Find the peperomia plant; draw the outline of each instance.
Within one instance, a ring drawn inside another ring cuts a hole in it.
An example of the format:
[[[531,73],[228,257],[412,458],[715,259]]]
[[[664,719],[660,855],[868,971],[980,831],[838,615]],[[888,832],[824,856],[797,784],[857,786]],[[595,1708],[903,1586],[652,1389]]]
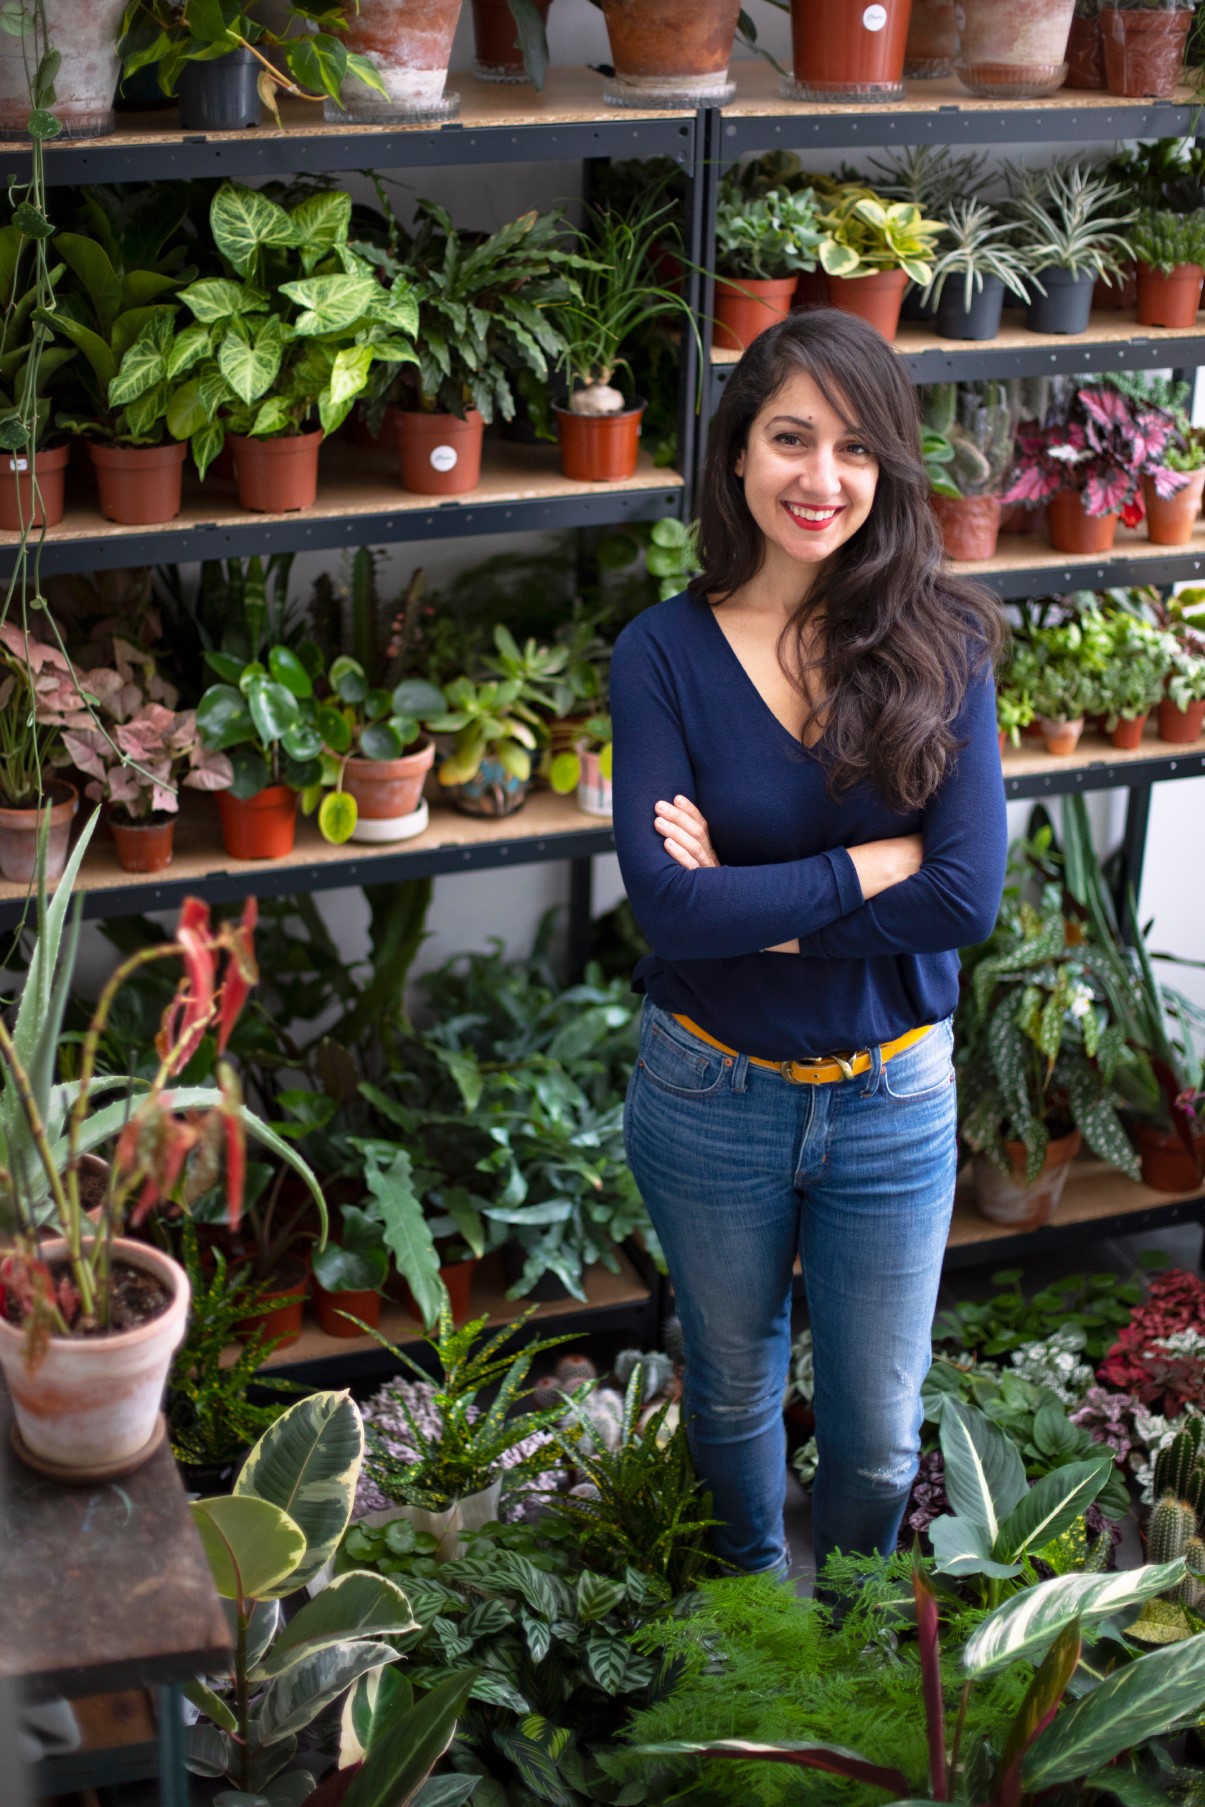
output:
[[[820,246],[820,264],[829,276],[852,279],[875,271],[901,269],[921,288],[928,286],[937,250],[941,221],[926,218],[919,207],[907,201],[885,201],[865,186],[852,183],[841,185],[821,219],[825,234]]]
[[[349,839],[358,819],[357,803],[344,787],[348,759],[382,762],[400,759],[421,737],[423,720],[446,711],[444,692],[423,679],[403,679],[390,689],[371,685],[363,664],[348,655],[339,655],[331,664],[325,677],[330,695],[318,703],[313,720],[322,740],[321,778],[306,791],[301,802],[307,811],[317,803],[324,787],[328,790],[318,806],[318,825],[325,839],[337,845]]]

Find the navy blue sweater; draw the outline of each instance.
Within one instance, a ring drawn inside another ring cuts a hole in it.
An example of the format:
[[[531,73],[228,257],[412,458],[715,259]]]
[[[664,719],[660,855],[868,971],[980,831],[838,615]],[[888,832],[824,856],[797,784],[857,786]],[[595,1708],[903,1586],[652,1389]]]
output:
[[[923,812],[899,815],[866,783],[834,801],[826,793],[823,765],[774,716],[741,664],[707,602],[685,592],[642,613],[619,636],[610,673],[614,744],[614,827],[622,877],[638,921],[654,952],[637,964],[633,984],[666,1010],[687,1014],[715,1037],[745,1052],[774,1060],[868,1045],[947,1016],[957,1003],[958,948],[985,939],[995,924],[1006,858],[1005,812],[991,674],[974,678],[954,723],[961,746],[940,789]],[[864,902],[848,846],[919,831],[924,834],[924,866],[913,876]],[[721,867],[687,871],[672,860],[654,826],[655,803],[689,796],[707,820]],[[799,936],[800,956],[759,951]]]

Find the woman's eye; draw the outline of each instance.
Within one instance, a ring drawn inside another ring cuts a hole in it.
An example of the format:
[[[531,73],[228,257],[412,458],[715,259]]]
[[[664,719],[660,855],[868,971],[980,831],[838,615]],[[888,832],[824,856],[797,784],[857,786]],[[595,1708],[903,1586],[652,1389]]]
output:
[[[861,442],[856,441],[848,444],[845,449],[850,455],[861,458],[866,457],[870,455],[869,447]]]
[[[782,432],[776,435],[776,443],[782,444],[797,445],[801,443],[799,436],[789,432]]]

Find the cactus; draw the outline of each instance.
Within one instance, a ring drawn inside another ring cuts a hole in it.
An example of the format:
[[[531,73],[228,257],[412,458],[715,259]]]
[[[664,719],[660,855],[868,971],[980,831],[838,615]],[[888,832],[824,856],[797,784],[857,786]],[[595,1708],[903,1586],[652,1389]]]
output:
[[[958,396],[958,385],[952,382],[927,385],[924,396],[923,415],[925,424],[948,438],[955,422]]]
[[[1160,1498],[1168,1493],[1178,1500],[1187,1500],[1201,1456],[1202,1435],[1205,1430],[1205,1418],[1192,1414],[1186,1424],[1156,1456],[1154,1464],[1154,1494]]]
[[[1185,1544],[1183,1553],[1189,1573],[1178,1591],[1178,1598],[1182,1604],[1195,1610],[1199,1610],[1205,1597],[1205,1542],[1200,1535],[1193,1534]]]
[[[378,668],[380,653],[380,624],[381,606],[377,588],[377,554],[371,547],[363,546],[356,550],[352,560],[349,589],[350,621],[350,634],[353,656],[368,673],[375,674]]]
[[[1188,1543],[1196,1537],[1198,1527],[1196,1514],[1187,1503],[1167,1492],[1159,1498],[1152,1511],[1148,1529],[1148,1553],[1152,1563],[1167,1563],[1183,1556]]]

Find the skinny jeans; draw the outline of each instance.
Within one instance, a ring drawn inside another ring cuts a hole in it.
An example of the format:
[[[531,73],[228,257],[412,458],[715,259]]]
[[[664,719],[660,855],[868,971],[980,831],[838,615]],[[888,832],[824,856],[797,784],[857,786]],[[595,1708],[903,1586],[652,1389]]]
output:
[[[869,1072],[825,1085],[791,1084],[775,1072],[709,1047],[645,997],[638,1059],[627,1089],[624,1124],[627,1157],[666,1255],[682,1326],[685,1354],[684,1407],[695,1468],[713,1496],[716,1554],[742,1571],[788,1571],[783,1519],[786,1469],[783,1399],[791,1342],[792,1271],[797,1253],[801,1259],[814,1347],[816,1437],[819,1457],[813,1501],[813,1543],[818,1573],[831,1551],[888,1554],[894,1547],[919,1456],[920,1390],[931,1360],[931,1327],[953,1202],[956,1167],[956,1104],[949,1018],[884,1066],[876,1046]]]

